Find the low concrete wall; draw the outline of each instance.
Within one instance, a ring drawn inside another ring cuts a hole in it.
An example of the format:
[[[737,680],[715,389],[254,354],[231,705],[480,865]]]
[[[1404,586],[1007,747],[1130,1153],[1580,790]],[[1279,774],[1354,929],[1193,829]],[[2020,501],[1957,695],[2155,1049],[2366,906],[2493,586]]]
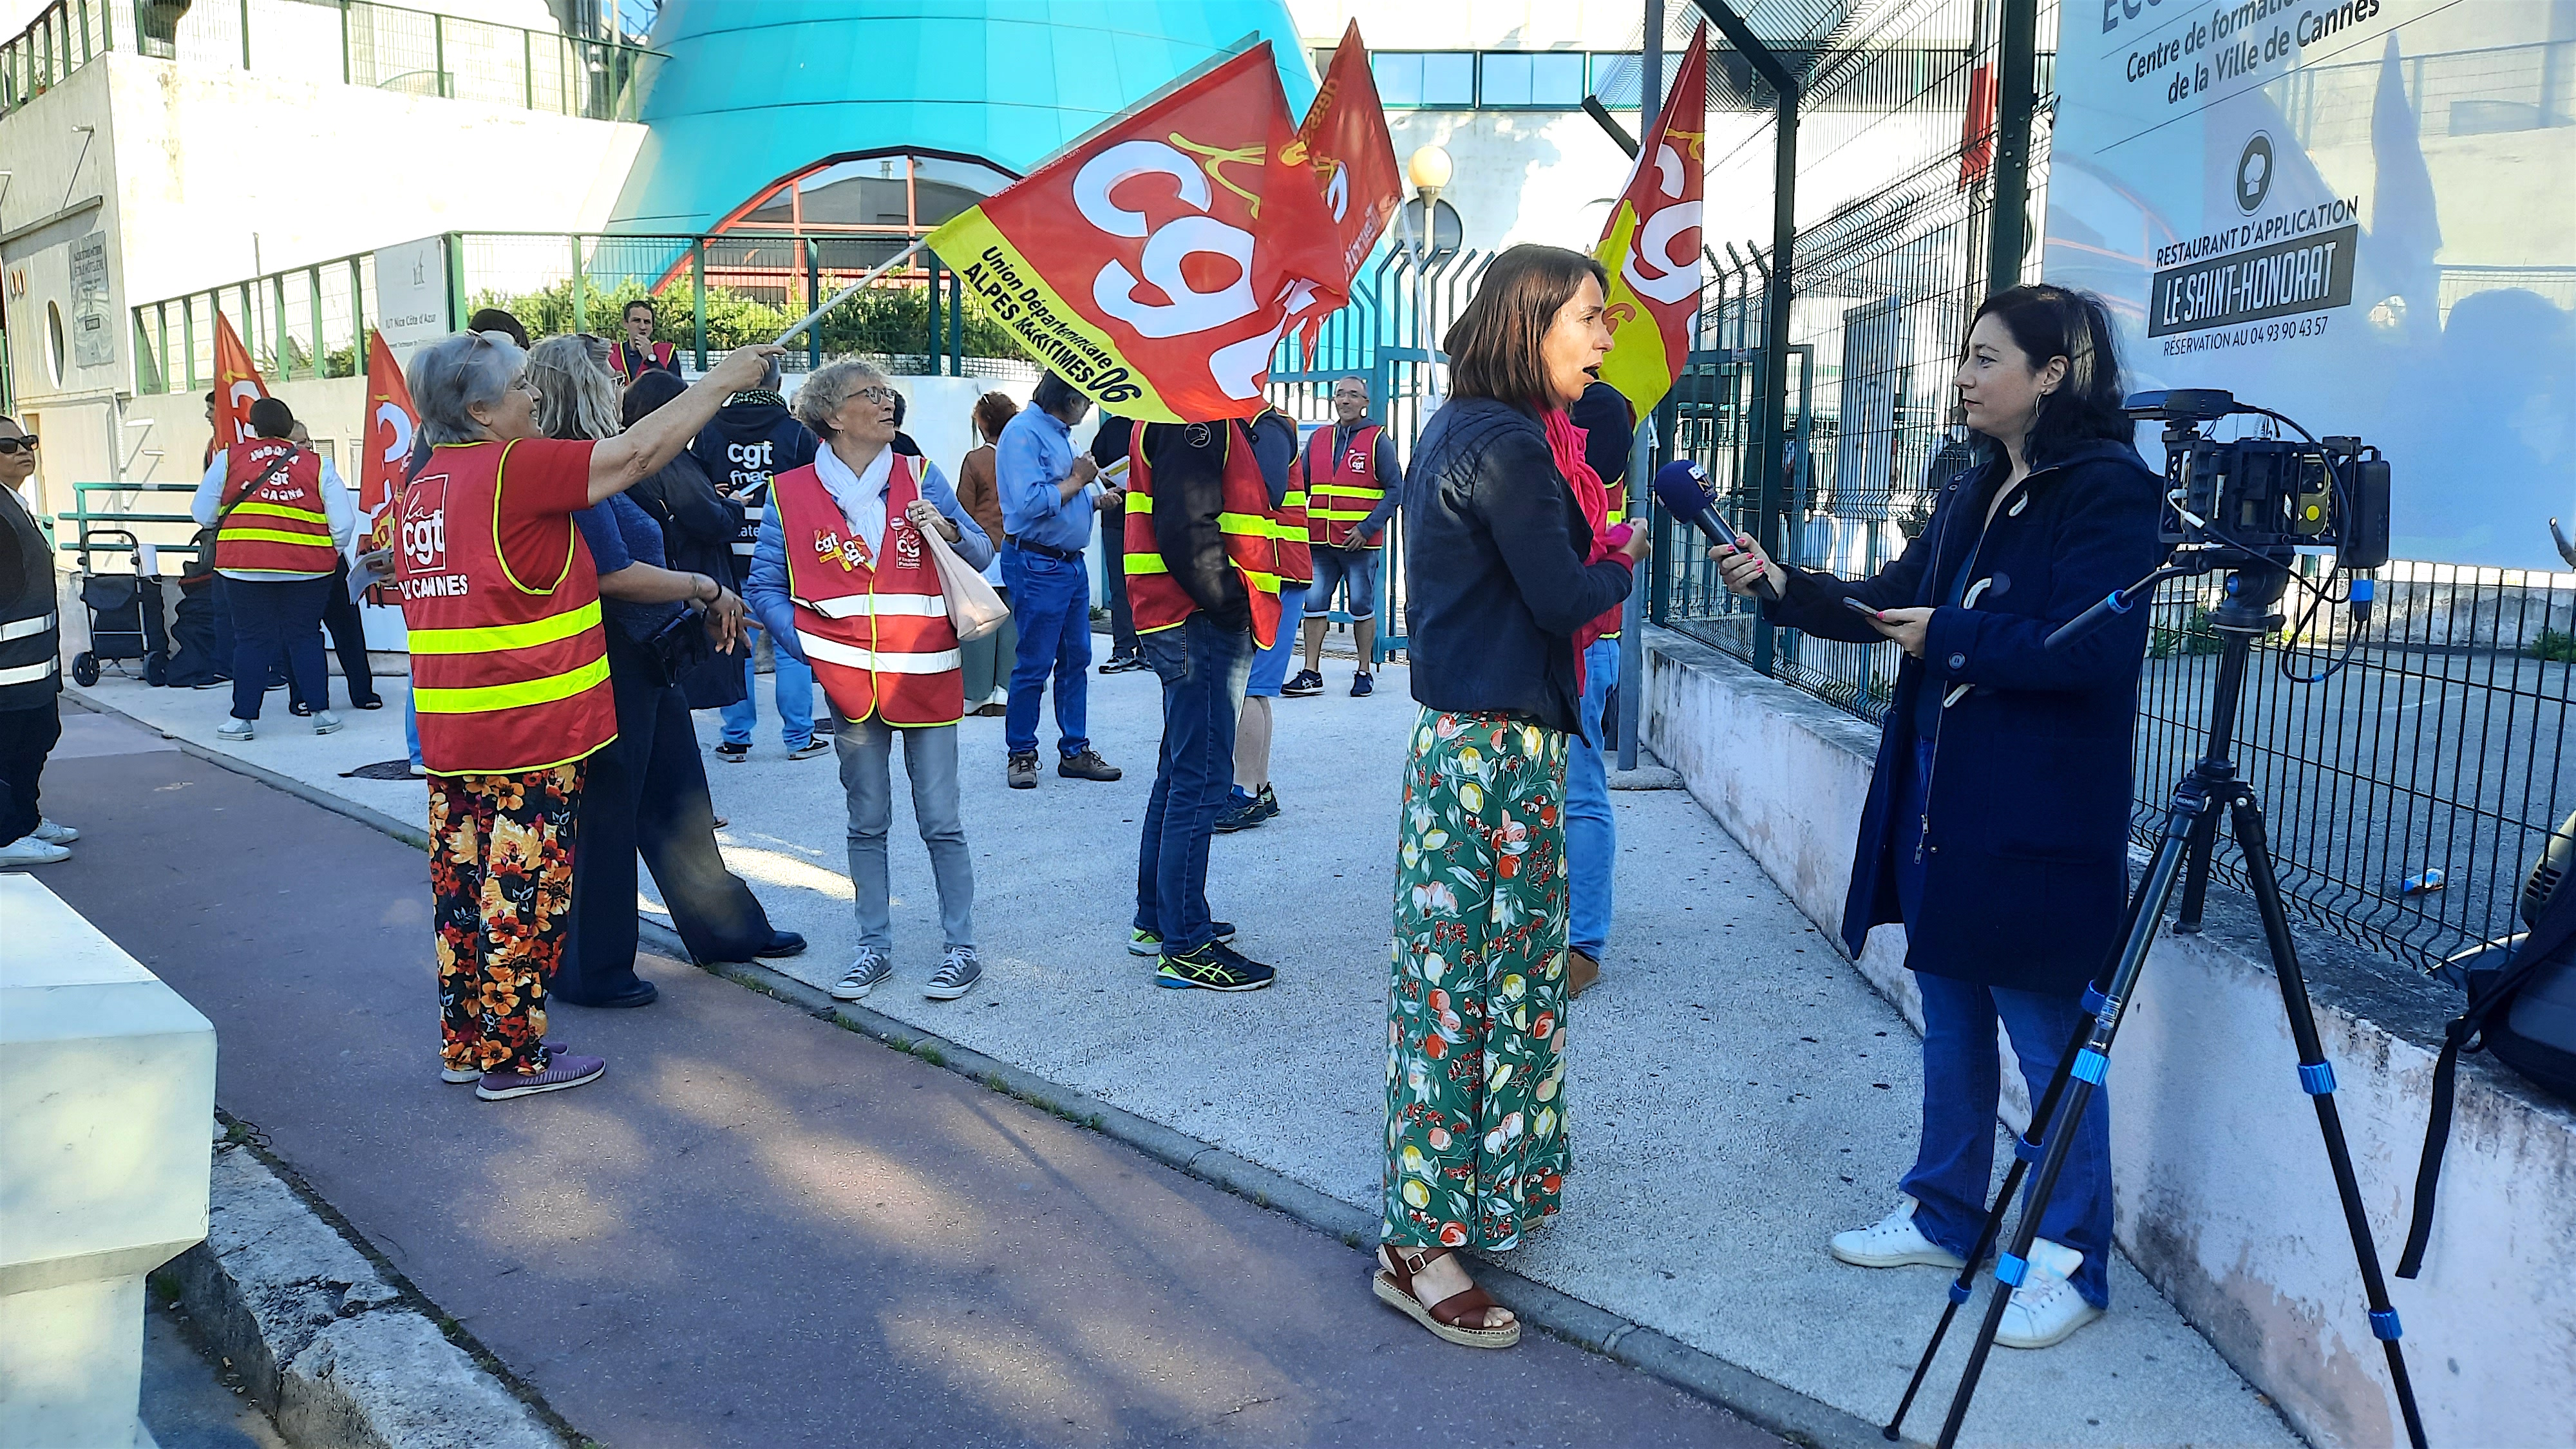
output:
[[[2117,1240],[2141,1270],[2313,1444],[2383,1447],[2405,1441],[2380,1344],[2372,1339],[2348,1239],[2251,904],[2214,888],[2204,934],[2161,940],[2121,1032],[2113,1074]],[[2439,1444],[2576,1444],[2576,1114],[2479,1057],[2464,1064],[2439,1221],[2421,1280],[2391,1284],[2430,1441]],[[1837,932],[1877,729],[1688,639],[1657,629],[1649,632],[1644,739],[1831,938]],[[2441,1025],[2458,1003],[2447,989],[2343,943],[2303,932],[2298,940],[2374,1236],[2391,1269],[2405,1231]],[[1858,967],[1920,1026],[1898,926],[1875,931]]]

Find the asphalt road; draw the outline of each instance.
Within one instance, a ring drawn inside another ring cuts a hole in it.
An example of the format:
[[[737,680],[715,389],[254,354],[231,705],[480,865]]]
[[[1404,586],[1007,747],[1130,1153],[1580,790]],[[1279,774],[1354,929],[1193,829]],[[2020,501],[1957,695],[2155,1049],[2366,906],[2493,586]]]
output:
[[[220,1047],[218,1096],[421,1289],[585,1435],[612,1446],[1007,1444],[1773,1445],[1779,1442],[1711,1404],[1540,1334],[1505,1354],[1449,1348],[1370,1299],[1364,1254],[1064,1121],[687,966],[646,960],[663,1002],[640,1012],[557,1010],[549,1035],[610,1059],[605,1081],[577,1091],[494,1105],[439,1081],[424,856],[386,836],[98,717],[67,710],[69,738],[45,777],[46,811],[84,831],[75,857],[40,878],[215,1021]],[[1210,1062],[1215,1086],[1238,1068]]]

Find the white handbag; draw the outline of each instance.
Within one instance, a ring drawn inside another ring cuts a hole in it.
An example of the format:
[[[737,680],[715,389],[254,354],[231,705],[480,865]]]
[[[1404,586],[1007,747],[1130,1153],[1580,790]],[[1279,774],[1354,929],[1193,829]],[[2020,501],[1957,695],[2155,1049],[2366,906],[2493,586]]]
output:
[[[937,528],[922,530],[941,582],[945,606],[960,643],[974,641],[996,632],[1011,613],[997,591],[977,570],[967,565]]]

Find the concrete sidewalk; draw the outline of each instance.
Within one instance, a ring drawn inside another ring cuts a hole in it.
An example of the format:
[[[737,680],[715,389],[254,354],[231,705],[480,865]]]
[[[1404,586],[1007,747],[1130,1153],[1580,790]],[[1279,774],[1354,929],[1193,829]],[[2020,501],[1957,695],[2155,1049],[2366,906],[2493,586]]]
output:
[[[1883,1214],[1912,1149],[1920,1053],[1899,1016],[1686,793],[1618,794],[1622,848],[1614,939],[1603,984],[1580,1004],[1569,1095],[1577,1162],[1563,1218],[1508,1261],[1519,1272],[1866,1421],[1885,1418],[1944,1299],[1933,1271],[1867,1272],[1832,1263],[1822,1239]],[[939,944],[927,863],[900,805],[893,855],[898,974],[867,1006],[1373,1210],[1379,1169],[1389,862],[1405,734],[1414,713],[1402,668],[1386,670],[1376,699],[1346,699],[1339,667],[1324,697],[1281,701],[1275,771],[1284,817],[1216,844],[1211,896],[1251,954],[1282,967],[1279,987],[1243,998],[1159,991],[1122,945],[1132,904],[1135,836],[1159,725],[1151,676],[1094,677],[1091,735],[1129,777],[1109,786],[1044,777],[1035,792],[1004,788],[999,719],[965,722],[965,819],[976,853],[985,984],[956,1004],[919,997]],[[2124,1261],[2114,1265],[2114,1314],[2056,1350],[1995,1354],[1964,1441],[1976,1444],[2295,1444],[2284,1425]],[[818,986],[836,977],[853,946],[840,793],[829,757],[787,763],[767,714],[750,763],[710,765],[728,860],[816,950],[781,967]],[[86,695],[198,745],[346,800],[417,832],[426,798],[418,782],[341,780],[338,771],[402,753],[399,710],[343,715],[350,729],[319,740],[282,713],[248,746],[216,746],[223,692],[173,692],[109,679]],[[1961,1332],[1908,1428],[1931,1438],[1964,1345]]]

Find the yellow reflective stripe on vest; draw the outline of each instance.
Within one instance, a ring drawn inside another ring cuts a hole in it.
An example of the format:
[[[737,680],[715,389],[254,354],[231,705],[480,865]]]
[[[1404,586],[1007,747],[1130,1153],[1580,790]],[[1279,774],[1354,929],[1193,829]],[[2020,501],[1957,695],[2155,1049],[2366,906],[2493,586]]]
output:
[[[1267,514],[1254,514],[1223,512],[1218,517],[1218,524],[1222,532],[1259,537],[1267,536],[1271,520]]]
[[[217,533],[218,543],[227,540],[263,541],[313,547],[328,551],[334,547],[327,534],[299,533],[279,530],[226,527]]]
[[[1342,521],[1359,522],[1368,518],[1371,510],[1348,511],[1313,507],[1309,511],[1309,518],[1330,521]]]
[[[409,630],[409,652],[417,654],[454,655],[503,651],[539,646],[569,638],[601,624],[601,606],[596,600],[575,610],[526,623],[464,628]]]
[[[573,697],[609,678],[609,663],[603,658],[561,674],[507,684],[477,687],[413,689],[412,696],[417,712],[428,714],[459,714],[484,712],[546,704]],[[479,631],[452,630],[436,632],[453,634]]]
[[[1124,556],[1123,574],[1131,576],[1145,574],[1166,574],[1170,572],[1159,553],[1142,554],[1131,552]]]
[[[328,523],[327,515],[320,511],[297,508],[253,499],[234,504],[229,511],[230,516],[257,514],[300,520],[322,525],[327,529]]]

